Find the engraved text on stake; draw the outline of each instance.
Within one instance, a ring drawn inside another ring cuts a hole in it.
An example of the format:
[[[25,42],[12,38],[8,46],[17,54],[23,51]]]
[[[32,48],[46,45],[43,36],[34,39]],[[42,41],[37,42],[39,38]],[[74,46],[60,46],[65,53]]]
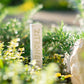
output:
[[[31,60],[36,60],[36,64],[40,67],[42,67],[42,25],[38,23],[36,24],[31,24],[30,27],[30,37],[31,51]]]

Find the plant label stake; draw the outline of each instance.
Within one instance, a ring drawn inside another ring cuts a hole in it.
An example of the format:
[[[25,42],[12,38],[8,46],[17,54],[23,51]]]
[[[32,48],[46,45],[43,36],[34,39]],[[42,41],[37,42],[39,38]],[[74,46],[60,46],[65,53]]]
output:
[[[42,25],[39,23],[35,23],[37,24],[30,24],[30,44],[31,56],[31,60],[36,60],[36,64],[37,66],[42,67]]]

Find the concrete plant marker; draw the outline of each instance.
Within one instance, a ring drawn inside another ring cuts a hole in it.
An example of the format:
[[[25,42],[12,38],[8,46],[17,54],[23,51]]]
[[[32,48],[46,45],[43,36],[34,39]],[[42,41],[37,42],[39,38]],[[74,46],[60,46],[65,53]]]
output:
[[[30,44],[31,56],[31,60],[36,60],[36,64],[37,66],[42,67],[42,25],[39,23],[35,23],[37,24],[30,24]]]

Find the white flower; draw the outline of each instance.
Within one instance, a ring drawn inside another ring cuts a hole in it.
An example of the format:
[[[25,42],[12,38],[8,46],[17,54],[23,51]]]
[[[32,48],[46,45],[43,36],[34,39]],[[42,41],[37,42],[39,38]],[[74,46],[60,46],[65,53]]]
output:
[[[5,25],[7,26],[11,23],[9,22]]]
[[[12,21],[16,22],[16,19],[15,19]]]
[[[7,73],[8,77],[12,77],[14,74],[13,70],[12,72],[9,72]]]
[[[20,41],[20,38],[17,38],[17,41]]]
[[[19,43],[14,43],[12,40],[11,44],[12,48],[14,46],[15,47],[19,46]]]
[[[82,26],[84,25],[84,19],[80,19],[79,22],[81,27]]]
[[[34,66],[36,65],[36,60],[34,60],[29,63]]]
[[[7,80],[8,79],[7,75],[3,75],[3,80]]]
[[[15,31],[15,34],[18,34],[18,31]]]
[[[84,0],[81,0],[81,4],[84,5]]]

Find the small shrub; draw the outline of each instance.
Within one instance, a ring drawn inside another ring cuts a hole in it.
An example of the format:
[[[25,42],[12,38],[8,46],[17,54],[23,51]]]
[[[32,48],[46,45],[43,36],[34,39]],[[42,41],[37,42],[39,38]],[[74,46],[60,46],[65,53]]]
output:
[[[79,35],[74,34],[66,32],[63,31],[63,25],[64,27],[63,23],[60,27],[59,25],[59,29],[57,29],[52,32],[47,32],[43,37],[43,51],[45,56],[51,56],[55,54],[55,53],[64,55],[65,52],[66,54],[66,52],[70,54],[71,50],[71,48],[76,40],[77,39],[79,38]]]

